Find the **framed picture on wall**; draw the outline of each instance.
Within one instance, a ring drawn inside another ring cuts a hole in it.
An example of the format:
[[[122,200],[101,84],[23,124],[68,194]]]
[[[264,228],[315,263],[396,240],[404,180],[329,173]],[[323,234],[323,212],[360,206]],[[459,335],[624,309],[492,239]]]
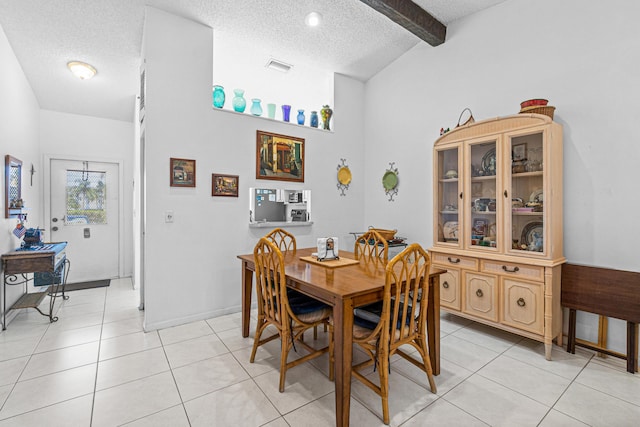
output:
[[[212,176],[212,196],[219,196],[238,197],[239,181],[239,176],[235,175],[231,175],[217,174],[213,173]]]
[[[196,160],[174,158],[170,158],[170,187],[196,187]]]
[[[305,140],[301,138],[265,132],[257,130],[256,153],[256,179],[278,180],[283,181],[304,182],[304,173],[305,153],[304,148]]]

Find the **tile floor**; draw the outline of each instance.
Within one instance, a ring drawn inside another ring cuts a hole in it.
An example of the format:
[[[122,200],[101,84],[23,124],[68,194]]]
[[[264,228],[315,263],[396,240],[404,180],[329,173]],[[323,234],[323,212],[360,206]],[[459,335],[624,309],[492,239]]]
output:
[[[284,394],[277,393],[279,341],[274,341],[259,350],[255,364],[248,363],[252,340],[241,338],[239,313],[148,333],[142,331],[142,313],[137,310],[138,297],[129,279],[119,279],[106,288],[71,292],[69,300],[57,306],[58,322],[52,324],[33,310],[22,311],[0,335],[0,427],[9,426],[248,426],[334,426],[334,386],[327,378],[327,356],[289,370]],[[391,364],[390,389],[391,426],[637,426],[640,421],[640,375],[626,374],[623,360],[598,358],[582,348],[572,356],[560,348],[553,348],[553,362],[545,361],[543,344],[445,314],[442,318],[442,372],[436,379],[438,394],[428,392],[426,378],[410,364],[398,357]],[[380,399],[357,381],[352,385],[351,418],[353,426],[382,426]],[[320,340],[326,340],[326,334],[320,333]]]

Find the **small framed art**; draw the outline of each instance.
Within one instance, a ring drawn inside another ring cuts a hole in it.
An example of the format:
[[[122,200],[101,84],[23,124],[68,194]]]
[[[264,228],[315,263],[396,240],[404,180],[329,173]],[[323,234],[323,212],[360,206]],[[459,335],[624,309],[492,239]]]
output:
[[[196,187],[196,160],[183,159],[177,158],[170,158],[170,187]]]
[[[238,197],[239,181],[239,176],[235,175],[215,174],[215,172],[212,176],[212,196],[217,196]]]

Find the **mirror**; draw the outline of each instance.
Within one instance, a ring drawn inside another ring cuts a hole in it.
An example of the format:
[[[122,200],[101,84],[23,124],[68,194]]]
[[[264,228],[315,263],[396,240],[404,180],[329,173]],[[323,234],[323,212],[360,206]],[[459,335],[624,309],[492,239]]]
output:
[[[21,177],[22,161],[7,154],[5,157],[5,218],[9,218],[18,215],[23,207],[23,201],[21,197]]]

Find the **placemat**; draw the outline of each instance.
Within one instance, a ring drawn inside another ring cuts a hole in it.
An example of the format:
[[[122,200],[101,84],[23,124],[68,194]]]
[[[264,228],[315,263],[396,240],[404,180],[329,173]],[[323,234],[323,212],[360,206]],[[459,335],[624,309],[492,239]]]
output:
[[[348,258],[340,258],[336,260],[318,261],[316,257],[308,256],[299,257],[300,259],[307,262],[329,268],[343,267],[351,265],[358,264],[360,261]]]

